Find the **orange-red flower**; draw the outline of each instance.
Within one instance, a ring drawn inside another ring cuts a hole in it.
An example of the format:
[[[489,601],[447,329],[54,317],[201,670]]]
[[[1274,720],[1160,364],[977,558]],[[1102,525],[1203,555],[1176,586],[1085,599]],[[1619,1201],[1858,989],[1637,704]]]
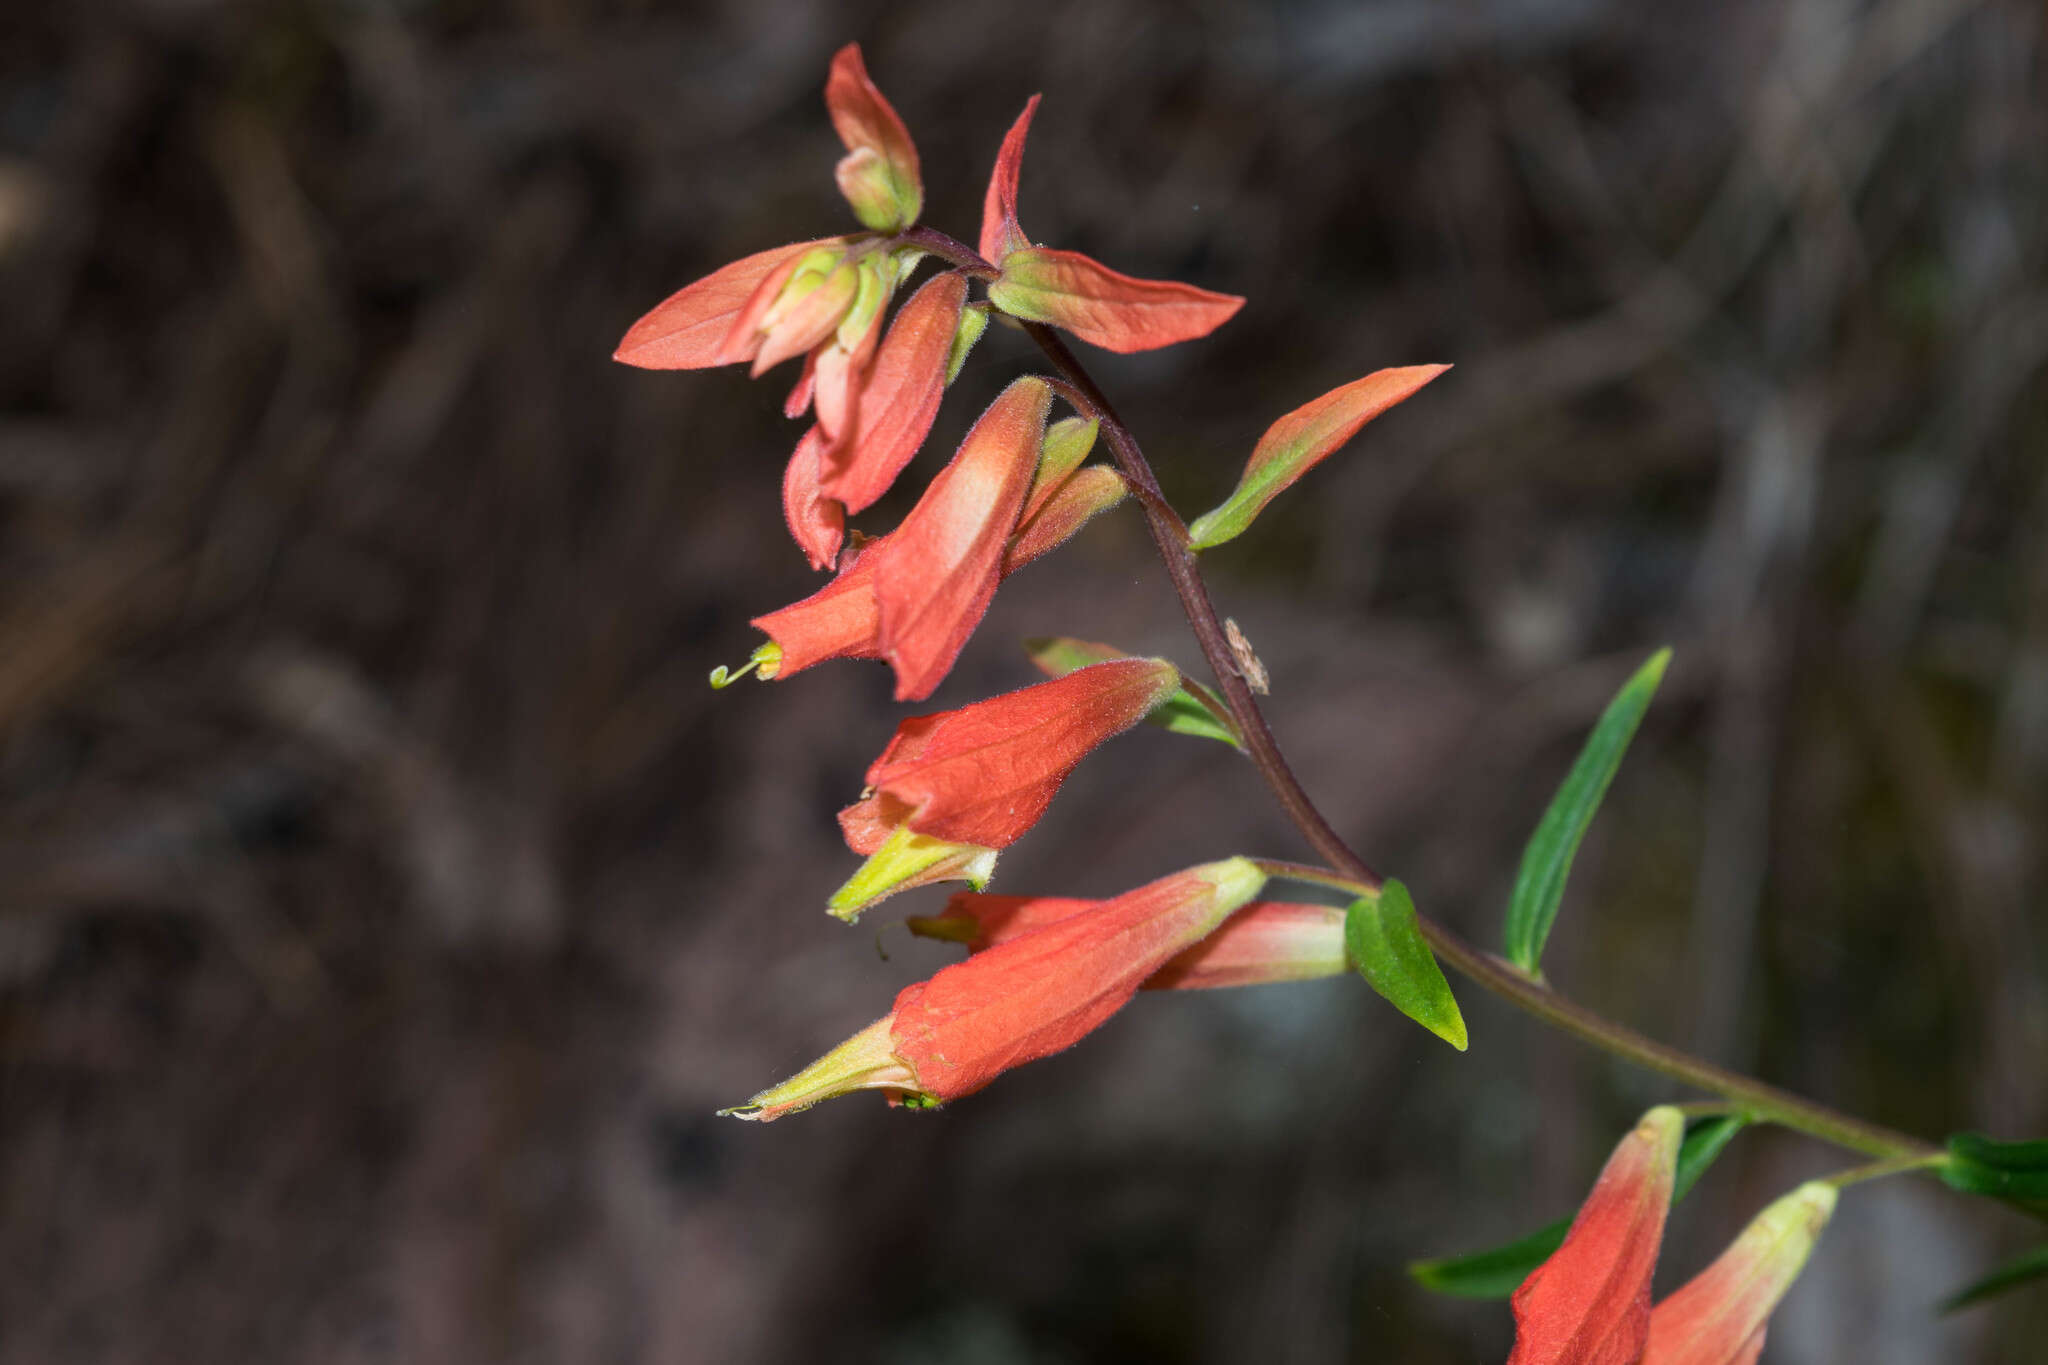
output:
[[[816,567],[831,565],[843,535],[843,518],[878,499],[921,443],[935,412],[965,300],[966,279],[951,271],[930,281],[899,314],[884,340],[883,320],[895,291],[924,254],[914,247],[892,245],[893,236],[914,225],[923,203],[917,152],[900,118],[868,77],[857,44],[836,54],[826,86],[827,109],[849,151],[836,168],[839,185],[870,235],[858,234],[796,243],[747,256],[680,290],[635,323],[615,351],[615,360],[647,368],[688,369],[750,361],[755,377],[792,356],[804,355],[803,369],[784,407],[791,419],[815,409],[816,426],[798,446],[786,479],[785,499],[792,530]]]
[[[971,1095],[1008,1069],[1062,1050],[1088,1034],[1124,1005],[1144,982],[1257,894],[1265,877],[1249,860],[1235,858],[1179,872],[976,954],[899,993],[892,1012],[801,1073],[730,1113],[766,1121],[856,1089],[882,1089],[895,1101],[926,1105]]]
[[[1043,429],[1051,392],[1041,379],[1019,379],[991,406],[897,531],[851,550],[835,579],[810,597],[753,621],[773,642],[756,653],[763,679],[782,677],[833,658],[887,659],[897,671],[899,700],[922,700],[938,685],[986,610],[998,581],[1055,546],[1126,493],[1122,477],[1106,467],[1075,469],[1088,450],[1068,421]],[[835,505],[810,495],[821,446],[809,436],[792,461],[786,500],[792,533],[837,548],[844,525]]]
[[[1676,1107],[1653,1108],[1617,1146],[1558,1250],[1529,1276],[1512,1297],[1517,1337],[1508,1365],[1637,1365],[1649,1332],[1651,1283],[1673,1186],[1684,1121]]]
[[[1023,147],[1039,97],[1034,95],[1005,138],[985,198],[979,253],[1002,271],[989,287],[989,300],[1012,316],[1062,328],[1091,343],[1119,353],[1148,350],[1204,336],[1229,319],[1245,302],[1241,297],[1215,293],[1177,282],[1136,279],[1112,270],[1082,253],[1032,245],[1017,220],[1017,190]]]
[[[1344,943],[1345,911],[1339,907],[1303,903],[1260,901],[1244,905],[1214,932],[1168,961],[1142,984],[1142,990],[1201,989],[1305,980],[1343,974],[1349,970]],[[1103,904],[1091,899],[1015,896],[961,892],[951,897],[940,916],[912,917],[906,922],[915,935],[960,943],[977,954]]]
[[[848,847],[870,860],[830,902],[834,913],[850,918],[882,896],[946,876],[986,883],[997,851],[1007,847],[1038,821],[1071,770],[1097,745],[1135,724],[1179,688],[1179,676],[1172,664],[1160,659],[1127,659],[1100,664],[955,710],[907,719],[866,774],[867,793],[839,816]]]
[[[860,512],[882,497],[921,446],[937,412],[946,381],[948,361],[966,298],[967,280],[960,272],[945,272],[928,281],[898,310],[851,406],[838,424],[826,427],[828,441],[819,493],[840,502],[849,514]],[[822,397],[819,406],[820,426],[827,426]]]
[[[1651,1311],[1643,1365],[1753,1365],[1762,1351],[1768,1318],[1804,1266],[1838,1199],[1834,1185],[1811,1181],[1766,1208],[1709,1268],[1666,1298]]]

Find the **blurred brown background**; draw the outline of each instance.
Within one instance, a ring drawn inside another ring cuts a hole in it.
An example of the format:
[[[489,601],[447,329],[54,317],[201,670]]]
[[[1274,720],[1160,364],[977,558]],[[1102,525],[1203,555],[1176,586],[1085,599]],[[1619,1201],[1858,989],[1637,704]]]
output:
[[[1633,1112],[1672,1093],[1463,990],[1475,1046],[1456,1058],[1352,982],[1141,1000],[1085,1045],[935,1116],[855,1097],[762,1129],[712,1117],[863,1025],[950,954],[902,935],[899,900],[849,932],[820,911],[852,864],[832,821],[896,719],[885,671],[859,664],[713,695],[703,675],[753,647],[747,618],[810,590],[779,520],[782,382],[627,371],[606,358],[625,325],[675,287],[746,251],[848,227],[819,91],[831,50],[855,38],[923,150],[930,220],[971,241],[993,150],[1028,93],[1046,93],[1024,171],[1023,223],[1035,237],[1252,299],[1217,337],[1155,356],[1087,356],[1189,513],[1215,500],[1268,420],[1366,369],[1445,359],[1454,369],[1213,557],[1214,589],[1272,669],[1272,719],[1338,826],[1436,913],[1490,944],[1521,842],[1610,688],[1660,642],[1680,660],[1583,855],[1547,966],[1564,988],[1659,1035],[1917,1133],[2048,1128],[2044,819],[2048,819],[2048,132],[2040,5],[1940,0],[956,3],[44,0],[0,20],[0,1360],[11,1362],[1487,1362],[1506,1356],[1507,1310],[1427,1297],[1401,1266],[1519,1232],[1568,1210]],[[2039,1230],[1924,1184],[1858,1189],[1772,1329],[1772,1362],[2039,1360],[2048,1293],[1941,1320],[1930,1306]],[[1041,827],[1004,857],[998,890],[1104,894],[1223,851],[1301,852],[1246,764],[1221,747],[1144,730],[1086,764]],[[1063,632],[1193,657],[1128,508],[1008,585],[938,704],[1030,682],[1018,637]],[[1766,1199],[1835,1158],[1789,1136],[1748,1134],[1674,1219],[1666,1277],[1689,1275]],[[920,473],[1032,354],[998,331],[948,401]]]

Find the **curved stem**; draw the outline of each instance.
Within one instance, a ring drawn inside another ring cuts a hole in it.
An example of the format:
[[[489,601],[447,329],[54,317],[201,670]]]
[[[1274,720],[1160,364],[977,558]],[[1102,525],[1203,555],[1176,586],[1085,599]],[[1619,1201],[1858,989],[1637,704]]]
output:
[[[1534,1016],[1605,1051],[1622,1056],[1654,1072],[1719,1095],[1756,1119],[1774,1122],[1874,1157],[1926,1160],[1939,1155],[1938,1149],[1910,1136],[1859,1119],[1663,1044],[1558,994],[1545,983],[1496,955],[1480,951],[1431,919],[1418,915],[1418,927],[1439,958],[1478,984]],[[1270,875],[1327,887],[1351,894],[1371,894],[1372,886],[1313,866],[1260,859],[1257,864]]]
[[[1850,1169],[1823,1178],[1826,1183],[1840,1189],[1869,1180],[1940,1167],[1951,1159],[1946,1152],[1936,1151],[1930,1153],[1897,1157]]]
[[[1022,320],[1022,325],[1064,380],[1063,393],[1098,421],[1119,469],[1138,495],[1151,533],[1195,637],[1244,736],[1246,750],[1290,820],[1334,872],[1301,864],[1263,862],[1270,874],[1334,887],[1355,895],[1376,893],[1383,881],[1337,834],[1310,798],[1284,758],[1237,663],[1188,543],[1186,526],[1167,503],[1136,440],[1062,338],[1046,324]],[[1427,917],[1418,916],[1418,928],[1440,959],[1476,983],[1533,1016],[1604,1051],[1685,1084],[1722,1096],[1754,1116],[1886,1161],[1927,1162],[1940,1151],[1921,1140],[1845,1114],[1656,1041],[1556,993],[1548,985],[1493,954],[1481,951]],[[920,226],[900,238],[983,280],[1001,273],[974,250],[934,229]]]

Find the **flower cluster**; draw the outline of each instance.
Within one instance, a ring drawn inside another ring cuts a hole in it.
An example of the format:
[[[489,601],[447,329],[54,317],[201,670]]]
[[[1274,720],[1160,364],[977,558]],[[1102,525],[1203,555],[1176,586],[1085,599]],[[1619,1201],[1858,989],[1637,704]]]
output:
[[[1130,278],[1076,252],[1034,244],[1018,222],[1018,186],[1035,95],[1003,139],[986,195],[978,250],[919,223],[924,197],[917,150],[851,45],[833,58],[825,102],[846,148],[836,179],[863,231],[793,243],[743,258],[676,292],[628,330],[616,358],[639,367],[681,369],[748,363],[754,376],[801,356],[785,415],[810,418],[783,475],[784,520],[810,566],[831,576],[811,595],[753,618],[765,639],[739,671],[713,670],[714,687],[749,672],[771,682],[841,658],[886,663],[899,701],[924,701],[947,677],[1004,580],[1136,492],[1223,691],[1186,679],[1172,662],[1064,636],[1026,646],[1047,680],[964,706],[902,720],[838,820],[847,848],[864,859],[826,905],[848,922],[893,893],[946,880],[970,883],[937,914],[910,918],[913,934],[965,947],[967,957],[900,991],[889,1012],[801,1071],[726,1113],[766,1121],[857,1090],[879,1090],[893,1105],[926,1108],[977,1092],[1009,1069],[1070,1047],[1144,990],[1201,989],[1357,973],[1400,1011],[1463,1051],[1467,1026],[1431,950],[1457,951],[1464,971],[1548,1018],[1557,1009],[1537,968],[1565,869],[1665,664],[1657,655],[1609,707],[1531,844],[1508,916],[1509,959],[1488,959],[1420,920],[1405,885],[1373,877],[1316,818],[1296,821],[1345,874],[1231,857],[1172,873],[1107,900],[985,894],[999,855],[1037,824],[1069,775],[1096,747],[1145,720],[1249,752],[1291,811],[1309,810],[1250,699],[1266,674],[1233,622],[1217,620],[1191,567],[1196,555],[1241,536],[1265,507],[1374,419],[1442,374],[1439,364],[1383,369],[1327,391],[1270,424],[1226,500],[1186,524],[1168,507],[1135,444],[1050,328],[1114,351],[1139,351],[1202,337],[1230,318],[1244,301],[1183,284]],[[1468,1262],[1503,1294],[1545,1249],[1556,1247],[1515,1289],[1513,1365],[1754,1365],[1773,1309],[1799,1272],[1835,1205],[1837,1184],[1810,1182],[1767,1208],[1710,1268],[1656,1304],[1650,1288],[1673,1195],[1750,1115],[1722,1115],[1678,1180],[1684,1116],[1660,1106],[1622,1140],[1573,1221]],[[992,319],[1027,329],[1063,375],[1017,377],[993,400],[893,530],[868,536],[848,523],[880,501],[918,456],[948,388]],[[2048,1167],[2048,1145],[1972,1141],[1943,1158],[1957,1187],[2017,1196]],[[1345,890],[1349,907],[1259,899],[1269,874]],[[926,261],[940,268],[892,309]],[[1113,463],[1087,463],[1105,432]]]
[[[713,672],[718,687],[749,671],[767,682],[840,658],[883,661],[893,670],[899,702],[926,699],[947,676],[1002,581],[1126,498],[1127,477],[1111,464],[1090,464],[1102,416],[1062,381],[1025,375],[997,396],[894,530],[870,537],[847,525],[894,486],[924,445],[943,397],[991,318],[1055,327],[1112,351],[1142,351],[1204,336],[1232,316],[1244,300],[1179,283],[1131,278],[1078,253],[1033,244],[1018,224],[1018,184],[1035,95],[1002,142],[986,197],[979,253],[919,225],[924,196],[917,150],[851,44],[834,57],[824,97],[846,149],[836,179],[864,232],[801,241],[745,257],[679,290],[628,329],[615,358],[643,368],[688,369],[747,363],[753,375],[802,357],[784,414],[812,419],[788,458],[783,485],[785,522],[810,565],[833,576],[811,596],[754,618],[765,639],[741,670]],[[968,943],[973,957],[904,992],[890,1016],[743,1110],[768,1119],[852,1088],[881,1088],[899,1100],[938,1101],[974,1091],[1003,1069],[1068,1045],[1144,986],[1207,986],[1293,979],[1345,971],[1344,912],[1326,907],[1252,902],[1265,878],[1241,858],[1187,870],[1104,903],[962,897],[919,931]],[[1038,684],[947,712],[907,718],[868,771],[866,791],[839,816],[847,846],[866,860],[827,903],[844,920],[894,892],[948,879],[986,885],[998,854],[1036,824],[1068,774],[1095,746],[1157,712],[1174,729],[1194,707],[1208,733],[1231,737],[1220,706],[1171,664],[1092,645],[1093,653]],[[1265,500],[1442,367],[1424,367],[1370,376],[1365,403],[1347,386],[1277,424],[1246,472]],[[936,257],[943,267],[889,312],[922,263]],[[1077,412],[1052,419],[1062,396]]]
[[[1509,1365],[1753,1365],[1762,1351],[1768,1317],[1798,1276],[1835,1207],[1838,1190],[1827,1182],[1808,1182],[1766,1208],[1709,1268],[1652,1307],[1651,1285],[1673,1188],[1684,1120],[1678,1109],[1661,1106],[1648,1112],[1616,1148],[1557,1251],[1528,1277],[1512,1298],[1518,1333]]]

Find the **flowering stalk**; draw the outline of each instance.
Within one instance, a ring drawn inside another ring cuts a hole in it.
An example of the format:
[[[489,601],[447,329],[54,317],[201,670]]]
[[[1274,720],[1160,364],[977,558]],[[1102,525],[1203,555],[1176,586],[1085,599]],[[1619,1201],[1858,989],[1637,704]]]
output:
[[[1774,1120],[1881,1160],[1780,1200],[1711,1270],[1652,1312],[1648,1292],[1669,1199],[1698,1173],[1676,1176],[1686,1113],[1658,1107],[1623,1141],[1573,1223],[1528,1239],[1550,1252],[1514,1295],[1521,1365],[1754,1360],[1769,1311],[1797,1271],[1841,1185],[1937,1164],[1952,1186],[2026,1201],[2048,1190],[2048,1145],[1956,1138],[1947,1153],[1662,1045],[1556,994],[1537,968],[1574,851],[1664,667],[1656,655],[1608,709],[1529,847],[1508,928],[1512,962],[1478,950],[1415,912],[1406,887],[1380,878],[1335,832],[1289,767],[1259,709],[1266,673],[1233,623],[1218,620],[1197,556],[1244,533],[1264,507],[1384,412],[1445,372],[1441,364],[1383,368],[1295,407],[1267,428],[1228,500],[1189,524],[1166,502],[1142,449],[1058,331],[1114,351],[1144,350],[1207,335],[1244,301],[1176,282],[1133,279],[1076,252],[1032,243],[1018,222],[1018,182],[1035,96],[1006,136],[987,190],[978,251],[918,221],[924,201],[918,159],[907,130],[849,46],[834,58],[826,102],[847,149],[835,176],[866,233],[804,241],[746,257],[675,294],[630,330],[618,357],[659,369],[750,362],[753,373],[804,356],[785,414],[815,416],[784,471],[785,519],[811,564],[836,575],[813,595],[754,621],[770,637],[743,670],[778,679],[834,658],[886,660],[902,700],[922,700],[947,676],[1003,577],[1060,545],[1093,516],[1133,495],[1220,691],[1212,695],[1166,661],[1063,638],[1032,646],[1052,681],[902,723],[840,819],[848,846],[868,859],[829,903],[845,919],[890,893],[948,878],[975,886],[912,930],[966,945],[968,958],[901,992],[889,1014],[739,1112],[764,1120],[855,1089],[881,1089],[897,1104],[928,1105],[975,1092],[1007,1068],[1068,1047],[1143,989],[1205,988],[1308,979],[1355,969],[1388,1001],[1462,1050],[1467,1028],[1436,958],[1546,1023],[1724,1101],[1682,1148],[1713,1152],[1747,1121]],[[981,895],[999,853],[1038,821],[1068,774],[1096,745],[1145,718],[1240,747],[1325,867],[1236,858],[1175,874],[1106,901]],[[894,531],[870,537],[846,525],[892,485],[922,445],[940,400],[990,316],[1000,315],[1028,332],[1057,373],[1017,379],[997,398]],[[1252,900],[1270,875],[1346,891],[1349,908]],[[928,256],[946,264],[884,325],[893,295]],[[1099,434],[1114,465],[1083,466]],[[1056,396],[1079,415],[1049,423]]]
[[[1166,505],[1139,444],[1068,347],[1051,329],[1029,323],[1024,326],[1101,427],[1121,471],[1139,495],[1156,547],[1225,702],[1244,737],[1246,750],[1279,804],[1309,844],[1336,873],[1303,867],[1304,878],[1358,893],[1377,890],[1383,880],[1331,827],[1286,762],[1234,657],[1188,541],[1187,529]],[[1876,1157],[1928,1156],[1937,1150],[1925,1142],[1848,1115],[1675,1049],[1575,1003],[1495,956],[1476,949],[1432,919],[1419,916],[1418,927],[1440,959],[1482,987],[1537,1018],[1596,1047],[1671,1078],[1738,1102],[1757,1116]],[[978,275],[992,268],[969,248],[928,227],[911,235],[921,247]]]

